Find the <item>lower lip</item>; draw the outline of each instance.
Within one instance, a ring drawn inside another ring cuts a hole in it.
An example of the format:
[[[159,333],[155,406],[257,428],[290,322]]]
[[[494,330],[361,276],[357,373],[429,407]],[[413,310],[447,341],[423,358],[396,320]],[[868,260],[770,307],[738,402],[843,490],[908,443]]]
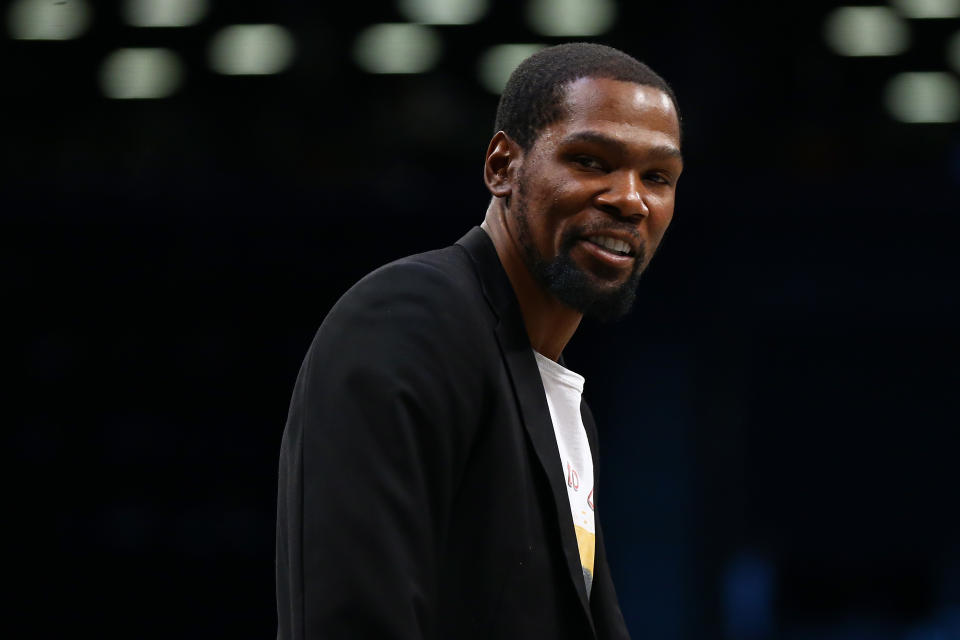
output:
[[[634,260],[633,256],[615,253],[609,250],[588,240],[581,240],[578,244],[592,257],[611,267],[623,268],[631,266]]]

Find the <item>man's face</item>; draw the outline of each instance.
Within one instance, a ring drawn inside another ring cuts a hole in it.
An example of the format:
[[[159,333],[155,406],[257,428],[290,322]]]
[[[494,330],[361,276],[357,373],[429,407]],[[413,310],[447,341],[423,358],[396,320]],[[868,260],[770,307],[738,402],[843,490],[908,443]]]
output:
[[[682,170],[678,116],[669,97],[656,88],[602,78],[584,78],[569,84],[566,95],[567,116],[544,128],[530,150],[524,154],[511,204],[515,236],[519,238],[528,267],[540,284],[565,305],[601,319],[617,318],[628,311],[635,297],[638,278],[656,250],[673,216],[676,184]]]

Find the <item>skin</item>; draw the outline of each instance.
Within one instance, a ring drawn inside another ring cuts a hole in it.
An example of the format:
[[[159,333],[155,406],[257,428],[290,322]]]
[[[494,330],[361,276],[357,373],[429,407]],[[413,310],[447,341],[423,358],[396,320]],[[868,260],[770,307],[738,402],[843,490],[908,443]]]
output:
[[[561,303],[535,279],[526,263],[516,213],[525,206],[532,245],[547,261],[560,253],[565,231],[582,232],[569,254],[579,268],[588,274],[598,290],[613,290],[626,282],[635,266],[644,269],[661,241],[673,216],[676,185],[683,168],[678,116],[669,97],[659,89],[616,80],[587,77],[569,83],[566,94],[567,116],[545,127],[527,152],[501,131],[489,143],[484,168],[484,180],[492,195],[482,226],[490,236],[519,301],[531,345],[538,352],[556,361],[579,325],[584,314]],[[636,265],[637,257],[616,256],[586,238],[596,232],[627,241],[634,249],[643,244],[644,264]]]

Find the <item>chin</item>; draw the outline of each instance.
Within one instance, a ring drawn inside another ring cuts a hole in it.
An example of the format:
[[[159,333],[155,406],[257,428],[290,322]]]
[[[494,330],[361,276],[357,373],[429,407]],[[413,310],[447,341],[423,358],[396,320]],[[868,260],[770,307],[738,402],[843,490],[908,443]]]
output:
[[[583,268],[567,254],[558,256],[549,262],[541,262],[533,266],[535,276],[548,291],[563,304],[589,317],[603,321],[615,320],[627,314],[634,303],[641,270],[636,268],[627,276],[616,282],[602,279]]]

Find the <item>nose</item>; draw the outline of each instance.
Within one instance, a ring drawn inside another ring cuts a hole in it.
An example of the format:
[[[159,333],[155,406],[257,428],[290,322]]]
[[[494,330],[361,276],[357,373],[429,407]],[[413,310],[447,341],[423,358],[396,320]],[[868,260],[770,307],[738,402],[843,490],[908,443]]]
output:
[[[617,217],[623,218],[640,219],[649,215],[649,209],[645,200],[645,194],[641,178],[634,171],[623,171],[610,174],[611,182],[610,187],[595,197],[595,204],[602,210]]]

